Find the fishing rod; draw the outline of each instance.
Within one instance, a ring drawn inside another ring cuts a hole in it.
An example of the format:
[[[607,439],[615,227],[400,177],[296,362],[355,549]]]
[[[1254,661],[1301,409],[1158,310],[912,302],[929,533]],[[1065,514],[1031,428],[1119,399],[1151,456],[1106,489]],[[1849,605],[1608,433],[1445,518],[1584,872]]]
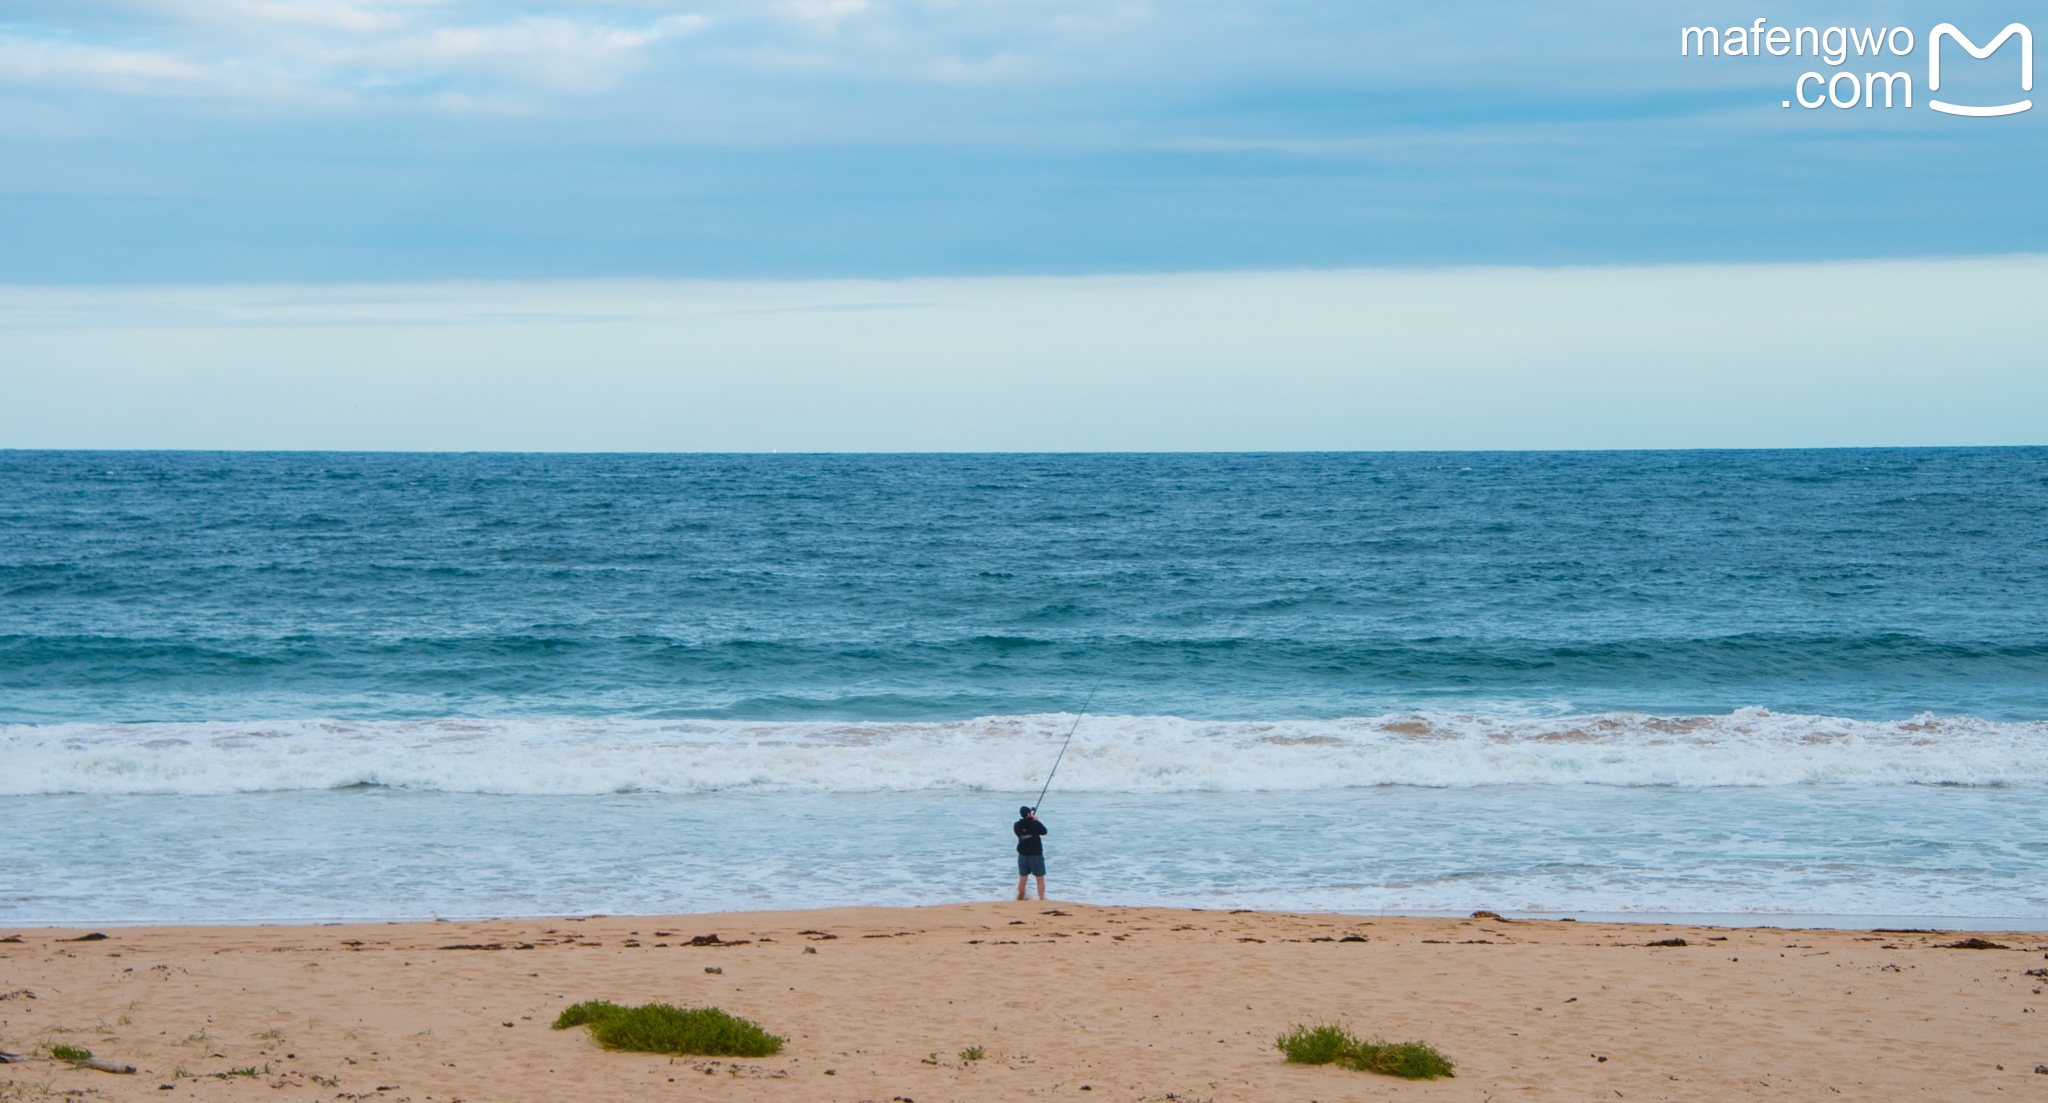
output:
[[[1069,732],[1041,790],[1040,796],[1032,806],[1034,813],[1039,809],[1066,751],[1086,713],[1087,708],[1096,692],[1101,686],[1103,678],[1099,678],[1089,692]]]

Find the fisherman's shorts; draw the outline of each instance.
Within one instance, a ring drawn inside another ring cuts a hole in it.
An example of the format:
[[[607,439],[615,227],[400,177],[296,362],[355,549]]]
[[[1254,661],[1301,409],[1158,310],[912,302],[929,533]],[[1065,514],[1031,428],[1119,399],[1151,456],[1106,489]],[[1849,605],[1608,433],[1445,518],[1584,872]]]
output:
[[[1030,855],[1019,854],[1017,858],[1020,876],[1033,875],[1044,877],[1046,873],[1044,854]]]

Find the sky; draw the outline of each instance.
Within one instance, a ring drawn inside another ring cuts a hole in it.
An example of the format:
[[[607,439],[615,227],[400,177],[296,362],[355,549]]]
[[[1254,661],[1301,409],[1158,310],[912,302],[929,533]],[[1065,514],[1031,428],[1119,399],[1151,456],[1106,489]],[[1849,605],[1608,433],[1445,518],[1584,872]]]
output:
[[[2048,25],[2042,0],[1787,3],[1762,9],[1716,2],[1430,0],[299,0],[0,0],[0,281],[47,282],[990,275],[1405,265],[1728,262],[2048,252],[2046,109],[2003,120],[1963,120],[1926,111],[1780,109],[1809,58],[1679,57],[1679,28],[1702,24],[1908,26],[1922,42],[1899,66],[1923,77],[1926,30],[1951,20],[1983,40],[2015,18]],[[2015,42],[2000,68],[1949,52],[1952,81],[1981,68],[2011,82]]]
[[[1777,418],[1769,434],[1715,422],[1689,377],[1616,340],[1615,291],[1642,279],[1708,297],[1670,313],[1670,346],[1696,345],[1748,278],[1821,300],[1829,338],[1781,367],[1816,395],[1851,375],[1855,349],[1904,363],[1865,335],[1895,333],[1891,348],[1990,348],[2039,368],[2038,344],[2003,315],[1968,339],[1921,305],[1988,271],[2039,288],[2029,256],[2048,253],[2046,108],[1997,119],[1958,118],[1925,108],[1929,29],[1952,21],[1981,44],[2014,19],[2048,30],[2043,0],[1880,0],[1739,7],[1701,1],[1241,0],[0,0],[0,384],[0,446],[145,446],[583,447],[605,433],[549,427],[562,384],[601,360],[621,378],[682,359],[740,402],[763,349],[780,349],[779,379],[841,370],[909,403],[874,433],[832,428],[831,408],[643,425],[628,399],[611,411],[636,447],[972,447],[975,425],[1008,447],[1608,446],[1657,435],[1614,428],[1646,413],[1677,442],[2029,443],[2043,435],[2010,414],[2043,396],[2024,371],[1983,404],[1933,430],[1909,417],[1954,362],[1925,356],[1891,394],[1838,394],[1867,415],[1858,427]],[[1025,430],[989,418],[1020,391],[969,385],[1019,372],[982,333],[945,362],[914,299],[1012,326],[1039,296],[1077,303],[1110,290],[1131,309],[1087,316],[1045,353],[1087,352],[1095,381],[1137,395],[1165,350],[1243,349],[1177,422],[1208,430]],[[1450,326],[1533,325],[1526,342],[1495,333],[1491,371],[1594,403],[1578,430],[1533,432],[1508,420],[1423,418],[1429,433],[1336,427],[1315,389],[1405,378],[1438,410],[1474,401],[1475,376],[1430,370],[1423,338],[1386,340],[1343,316],[1381,318],[1381,281],[1404,272],[1435,297],[1413,308]],[[497,363],[526,364],[497,419],[521,432],[443,428],[395,382],[355,418],[317,401],[331,350],[352,347],[457,390]],[[1908,27],[1916,49],[1879,58],[1679,56],[1680,27],[1749,25],[1761,14],[1773,26]],[[684,318],[675,303],[763,299],[830,314],[846,296],[898,305],[864,314],[863,348]],[[1787,108],[1801,71],[1865,73],[1875,66],[1913,74],[1915,108]],[[1988,104],[2017,96],[2018,40],[1983,62],[1948,47],[1943,95]],[[187,433],[88,414],[114,376],[158,395],[166,422],[215,428]],[[573,304],[577,351],[533,363],[524,314],[546,298]],[[1583,296],[1533,318],[1489,301],[1504,273]],[[1226,428],[1275,370],[1308,387],[1257,431]],[[367,298],[405,309],[250,321],[251,303]],[[1203,280],[1220,279],[1273,309],[1217,329]],[[177,404],[200,393],[240,395],[241,423]],[[1628,404],[1585,380],[1633,369]],[[408,341],[427,328],[455,340],[438,361]],[[198,295],[174,326],[152,311],[178,294]],[[1782,346],[1814,338],[1778,314]],[[1279,287],[1330,314],[1265,299]],[[872,349],[919,350],[882,364]]]
[[[1613,268],[1477,268],[785,281],[577,281],[0,290],[0,363],[22,365],[0,406],[0,439],[19,447],[650,451],[1123,451],[1872,446],[2039,443],[2047,388],[2038,318],[2048,295],[2048,257]]]

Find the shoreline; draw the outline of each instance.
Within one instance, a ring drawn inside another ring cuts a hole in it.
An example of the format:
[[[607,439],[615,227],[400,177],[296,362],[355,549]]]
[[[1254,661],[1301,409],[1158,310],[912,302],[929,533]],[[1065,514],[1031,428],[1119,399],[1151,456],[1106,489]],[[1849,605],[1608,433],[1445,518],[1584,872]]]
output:
[[[415,1103],[512,1098],[928,1100],[1011,1100],[1025,1095],[1097,1100],[1436,1099],[1735,1098],[1767,1086],[1804,1095],[1987,1097],[2048,1088],[2048,997],[2042,996],[2048,934],[2023,929],[1976,933],[2001,949],[1954,948],[1956,925],[1944,933],[1477,917],[1368,916],[1097,905],[1032,901],[893,908],[339,924],[156,926],[89,928],[0,927],[0,944],[0,1048],[32,1059],[0,1067],[0,1090],[81,1091],[100,1099],[374,1098]],[[560,1008],[588,999],[720,1006],[788,1038],[782,1054],[762,1059],[676,1058],[599,1050],[582,1029],[548,1030]],[[1342,1021],[1367,1036],[1430,1042],[1458,1061],[1457,1078],[1423,1083],[1282,1061],[1271,1041],[1292,1024]],[[61,1042],[140,1069],[133,1077],[77,1069],[36,1055]]]
[[[1679,927],[1726,930],[1853,931],[1898,930],[2048,934],[2048,917],[1787,913],[1689,913],[1561,911],[1545,912],[1499,909],[1490,913],[1510,922],[1570,922],[1619,926]],[[806,913],[838,910],[827,908],[736,909],[654,915],[591,913],[575,916],[533,914],[422,916],[264,917],[244,919],[112,919],[37,921],[10,925],[0,921],[0,939],[12,934],[89,930],[99,928],[133,930],[297,928],[350,926],[560,922],[597,919],[647,919],[716,921],[719,917]],[[1363,913],[1304,910],[1207,908],[1148,904],[1101,904],[1085,901],[1065,901],[1078,907],[1147,908],[1196,914],[1249,912],[1255,914],[1340,915],[1362,920],[1392,919],[1459,920],[1471,917],[1465,912],[1393,910]],[[1013,901],[983,899],[908,905],[875,905],[872,910],[911,911]]]

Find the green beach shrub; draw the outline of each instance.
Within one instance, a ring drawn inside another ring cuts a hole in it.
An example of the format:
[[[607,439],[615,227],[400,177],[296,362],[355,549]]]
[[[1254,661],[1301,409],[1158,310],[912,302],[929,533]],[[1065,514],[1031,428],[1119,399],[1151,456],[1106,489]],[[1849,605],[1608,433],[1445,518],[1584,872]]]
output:
[[[1346,1067],[1409,1079],[1432,1079],[1455,1076],[1453,1061],[1429,1044],[1417,1042],[1382,1043],[1362,1043],[1358,1050],[1339,1061]]]
[[[563,1010],[551,1026],[558,1030],[589,1024],[593,1037],[606,1049],[681,1055],[763,1057],[780,1052],[784,1039],[743,1018],[736,1017],[716,1008],[681,1008],[658,1002],[628,1008],[606,1000],[580,1002]]]
[[[1308,1027],[1299,1025],[1276,1041],[1276,1045],[1291,1063],[1316,1064],[1329,1064],[1338,1061],[1359,1044],[1359,1040],[1342,1027],[1331,1025]]]
[[[1344,1027],[1334,1025],[1298,1026],[1276,1039],[1276,1046],[1291,1063],[1318,1064],[1337,1064],[1347,1068],[1410,1079],[1432,1079],[1454,1076],[1454,1062],[1427,1043],[1415,1042],[1392,1043],[1359,1039]]]
[[[59,1044],[50,1047],[50,1053],[54,1059],[76,1063],[80,1063],[91,1059],[93,1055],[89,1050],[83,1048]]]

